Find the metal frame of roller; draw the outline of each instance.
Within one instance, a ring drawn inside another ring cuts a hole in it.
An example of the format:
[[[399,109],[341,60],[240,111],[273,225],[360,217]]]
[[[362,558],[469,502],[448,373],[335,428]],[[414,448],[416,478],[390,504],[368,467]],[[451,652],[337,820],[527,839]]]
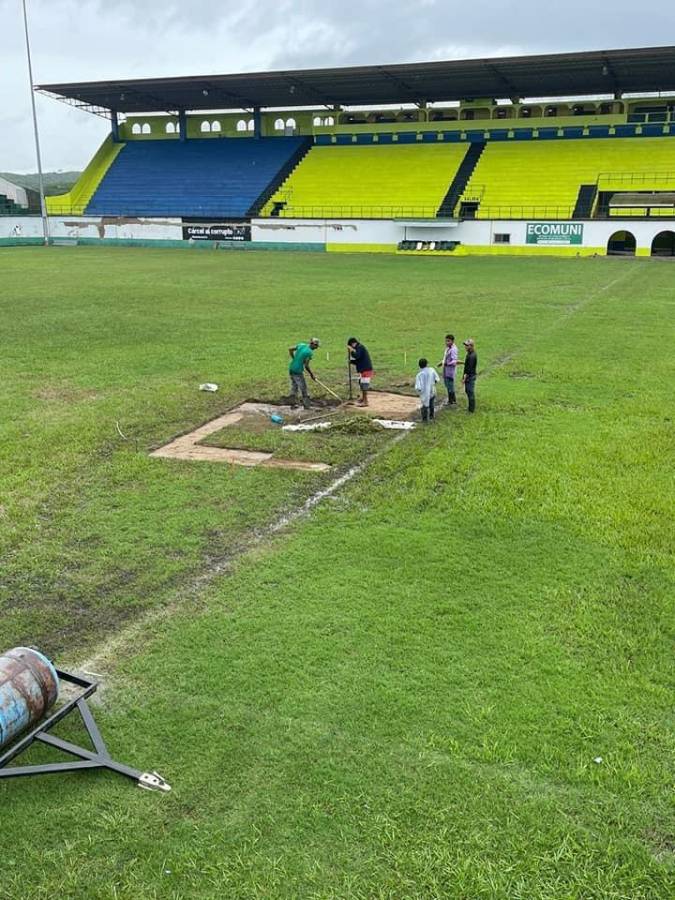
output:
[[[164,779],[155,772],[142,772],[112,759],[87,703],[87,699],[95,693],[98,687],[98,682],[57,669],[58,680],[80,690],[75,696],[67,701],[56,711],[38,723],[29,731],[17,737],[0,757],[0,779],[52,774],[60,774],[84,770],[105,769],[118,773],[136,782],[138,786],[146,789],[167,792],[171,789]],[[75,711],[79,712],[83,724],[92,742],[93,750],[83,748],[50,734],[51,728]],[[77,760],[22,766],[7,766],[10,762],[26,751],[36,741],[55,748]]]

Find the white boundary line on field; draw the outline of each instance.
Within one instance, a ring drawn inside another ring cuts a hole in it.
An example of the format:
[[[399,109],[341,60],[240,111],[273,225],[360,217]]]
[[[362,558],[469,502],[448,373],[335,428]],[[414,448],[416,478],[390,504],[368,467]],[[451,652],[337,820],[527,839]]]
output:
[[[567,306],[550,326],[537,333],[537,337],[550,333],[577,313],[585,308],[602,294],[628,278],[633,273],[637,270],[635,266],[631,266],[627,270],[578,301]],[[499,357],[490,365],[479,373],[482,379],[486,377],[507,365],[525,349],[528,345],[522,345],[511,352]]]
[[[126,645],[132,643],[135,638],[141,638],[157,624],[169,618],[175,613],[181,610],[186,599],[195,596],[220,576],[231,570],[233,563],[240,560],[292,524],[308,515],[317,506],[359,475],[374,461],[407,436],[411,432],[400,432],[387,445],[361,463],[355,465],[334,480],[329,486],[318,491],[298,507],[267,526],[239,552],[234,552],[209,566],[205,572],[195,578],[183,588],[176,591],[179,597],[161,608],[150,611],[102,643],[90,657],[75,666],[76,670],[87,673],[100,667],[118,655]],[[625,280],[638,269],[633,266],[576,303],[567,307],[550,327],[539,334],[549,332],[584,308],[603,293]],[[510,362],[525,348],[520,347],[500,359],[481,374],[484,379]]]
[[[169,618],[183,608],[186,600],[197,595],[217,578],[231,570],[234,564],[297,521],[307,516],[316,507],[359,475],[373,462],[410,433],[406,431],[396,435],[382,448],[362,462],[353,466],[326,487],[314,493],[302,505],[280,517],[260,531],[240,552],[236,551],[209,566],[207,570],[196,577],[184,587],[177,590],[178,598],[158,609],[150,611],[103,642],[87,659],[75,664],[74,670],[88,674],[105,666],[106,662],[115,660],[126,646],[143,637],[157,624]],[[108,678],[108,674],[104,672],[98,677]]]

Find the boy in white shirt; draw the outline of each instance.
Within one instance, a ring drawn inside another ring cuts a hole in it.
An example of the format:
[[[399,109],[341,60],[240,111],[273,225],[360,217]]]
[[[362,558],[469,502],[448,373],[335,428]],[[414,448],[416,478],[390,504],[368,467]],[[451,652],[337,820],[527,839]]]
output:
[[[422,421],[427,422],[435,419],[435,408],[436,384],[440,382],[439,376],[435,369],[429,365],[426,358],[419,359],[419,366],[420,370],[416,377],[415,388],[420,396]]]

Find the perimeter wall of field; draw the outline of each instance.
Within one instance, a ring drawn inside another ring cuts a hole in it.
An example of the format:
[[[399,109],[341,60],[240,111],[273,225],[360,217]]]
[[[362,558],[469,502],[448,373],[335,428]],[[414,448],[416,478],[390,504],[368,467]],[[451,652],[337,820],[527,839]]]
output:
[[[637,256],[650,256],[654,237],[665,231],[675,232],[675,219],[623,219],[580,221],[532,222],[512,220],[467,220],[459,222],[436,221],[305,219],[255,219],[245,222],[214,221],[188,224],[177,218],[49,217],[51,240],[57,244],[112,244],[166,246],[200,249],[229,249],[252,250],[276,249],[327,252],[419,252],[398,250],[399,242],[406,241],[421,245],[419,251],[426,253],[513,255],[606,255],[609,239],[618,232],[627,231],[634,235]],[[42,221],[38,216],[0,217],[0,246],[42,243]],[[454,251],[428,250],[429,244],[459,242]]]

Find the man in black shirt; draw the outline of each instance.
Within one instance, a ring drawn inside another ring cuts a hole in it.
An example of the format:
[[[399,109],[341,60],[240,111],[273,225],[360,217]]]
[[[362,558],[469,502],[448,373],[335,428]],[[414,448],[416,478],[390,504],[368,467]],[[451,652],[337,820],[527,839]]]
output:
[[[358,406],[368,406],[368,393],[373,375],[373,365],[367,348],[354,337],[350,337],[348,341],[348,350],[351,365],[354,365],[359,376],[359,386],[361,390],[361,398],[358,402]]]
[[[466,357],[464,361],[464,372],[462,382],[464,385],[468,401],[468,412],[472,414],[475,410],[475,388],[477,373],[477,355],[475,349],[475,343],[473,339],[468,339],[463,342],[466,352]]]

